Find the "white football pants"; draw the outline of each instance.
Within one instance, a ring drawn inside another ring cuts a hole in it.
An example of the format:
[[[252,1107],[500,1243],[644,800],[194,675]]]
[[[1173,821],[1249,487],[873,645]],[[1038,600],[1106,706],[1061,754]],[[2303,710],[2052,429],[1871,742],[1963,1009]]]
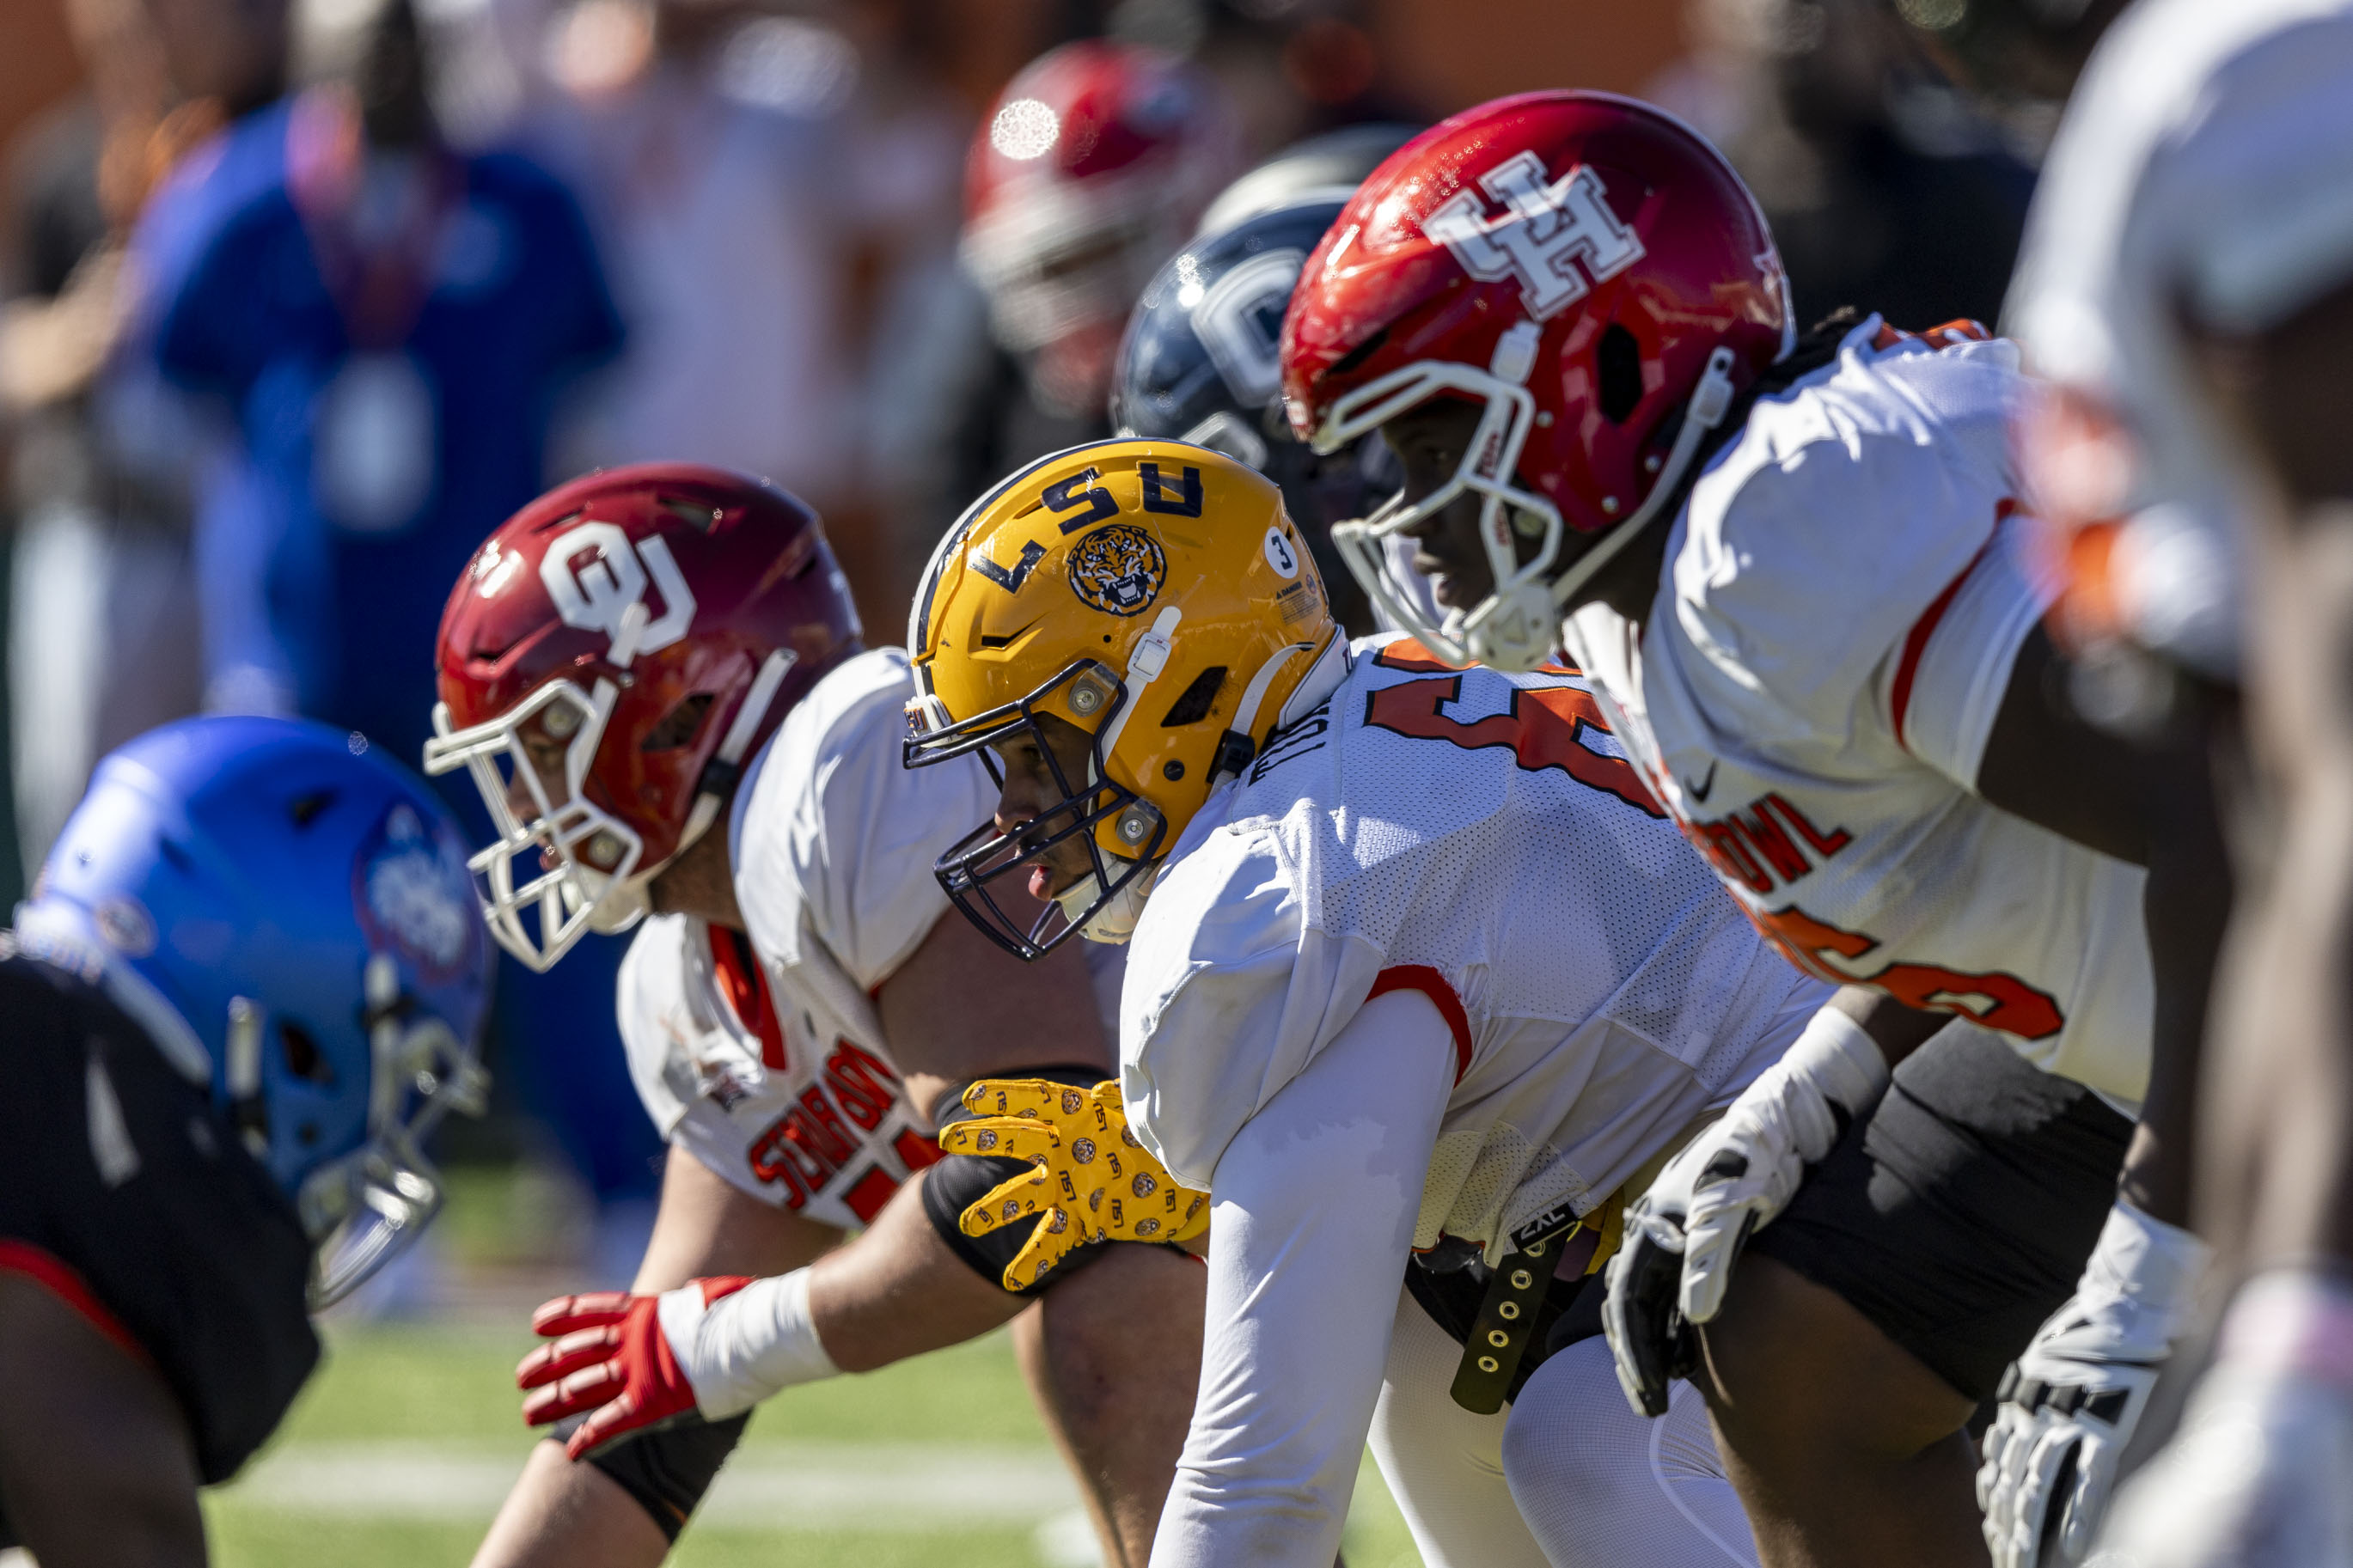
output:
[[[1606,1341],[1598,1337],[1567,1347],[1537,1370],[1513,1405],[1493,1415],[1476,1415],[1455,1404],[1448,1393],[1461,1351],[1401,1289],[1384,1381],[1368,1441],[1428,1568],[1757,1568],[1746,1515],[1718,1458],[1702,1395],[1686,1383],[1673,1384],[1668,1414],[1653,1422],[1633,1415],[1615,1378]]]

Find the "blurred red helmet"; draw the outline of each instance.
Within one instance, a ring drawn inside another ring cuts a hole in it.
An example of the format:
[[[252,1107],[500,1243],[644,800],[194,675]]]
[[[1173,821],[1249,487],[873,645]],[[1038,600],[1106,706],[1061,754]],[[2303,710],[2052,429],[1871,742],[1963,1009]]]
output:
[[[1111,362],[1126,314],[1158,266],[1183,244],[1208,202],[1240,168],[1240,131],[1226,100],[1208,74],[1158,50],[1095,39],[1065,45],[1039,57],[1017,75],[985,117],[967,163],[964,257],[989,300],[993,331],[1004,348],[1047,359],[1039,389],[1071,409],[1100,405],[1107,393]],[[1057,354],[1074,362],[1066,367],[1051,363]]]
[[[500,837],[470,859],[487,921],[500,942],[535,971],[549,968],[586,930],[624,931],[647,911],[646,884],[717,820],[745,763],[821,674],[860,648],[860,624],[815,513],[766,481],[698,465],[649,464],[599,472],[549,491],[493,531],[460,577],[446,607],[436,648],[440,700],[424,761],[428,773],[470,768]]]
[[[1485,415],[1452,482],[1410,507],[1399,500],[1334,532],[1354,573],[1386,612],[1449,657],[1522,668],[1541,662],[1556,642],[1559,609],[1674,493],[1706,431],[1722,421],[1735,395],[1785,352],[1794,336],[1784,271],[1764,217],[1741,179],[1701,136],[1653,107],[1600,92],[1544,91],[1493,100],[1441,122],[1398,151],[1364,182],[1307,263],[1285,320],[1281,348],[1288,413],[1297,435],[1326,454],[1435,395],[1482,403]],[[1436,625],[1413,587],[1393,577],[1385,541],[1468,490],[1482,497],[1482,533],[1498,586],[1488,599]],[[1563,571],[1564,532],[1614,529],[1620,532]],[[1533,562],[1519,563],[1514,531],[1543,539]]]

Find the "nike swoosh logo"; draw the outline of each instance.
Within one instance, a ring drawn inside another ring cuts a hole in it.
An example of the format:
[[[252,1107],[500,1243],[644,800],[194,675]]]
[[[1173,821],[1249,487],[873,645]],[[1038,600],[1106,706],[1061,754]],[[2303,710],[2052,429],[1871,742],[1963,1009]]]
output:
[[[1687,794],[1696,800],[1704,804],[1707,801],[1716,773],[1717,763],[1713,760],[1701,784],[1694,784],[1687,780],[1681,781]]]

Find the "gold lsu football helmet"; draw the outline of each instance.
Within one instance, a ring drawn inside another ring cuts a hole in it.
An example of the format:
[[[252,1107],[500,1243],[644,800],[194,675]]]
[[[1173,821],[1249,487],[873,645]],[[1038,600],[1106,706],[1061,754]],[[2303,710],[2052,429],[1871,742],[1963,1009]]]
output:
[[[1340,636],[1319,577],[1272,482],[1218,451],[1169,441],[1130,439],[1095,443],[1052,455],[1008,478],[970,507],[935,550],[912,606],[908,644],[915,681],[904,760],[913,768],[977,752],[1002,785],[995,746],[1026,735],[1050,766],[1060,804],[1007,832],[987,821],[941,856],[934,871],[953,901],[1001,947],[1033,960],[1081,930],[1096,940],[1124,941],[1162,860],[1217,784],[1251,763],[1303,679]],[[1086,846],[1093,870],[1030,921],[1007,911],[991,885],[1073,837]],[[1092,737],[1085,778],[1067,777],[1039,721],[1060,719]]]

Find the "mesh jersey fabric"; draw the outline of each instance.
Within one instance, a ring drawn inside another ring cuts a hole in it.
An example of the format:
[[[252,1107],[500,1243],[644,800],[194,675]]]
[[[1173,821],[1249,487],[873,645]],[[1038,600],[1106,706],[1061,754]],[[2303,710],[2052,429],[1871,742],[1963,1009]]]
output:
[[[1785,1013],[1822,994],[1764,945],[1641,789],[1582,681],[1565,674],[1447,669],[1410,640],[1366,638],[1327,702],[1276,736],[1256,763],[1207,804],[1170,857],[1131,942],[1122,1010],[1122,1087],[1132,1125],[1179,1179],[1204,1187],[1234,1134],[1334,1039],[1370,994],[1401,984],[1430,991],[1454,1023],[1457,1066],[1415,1231],[1416,1246],[1430,1247],[1442,1231],[1487,1245],[1531,1217],[1564,1202],[1581,1214],[1604,1198],[1672,1134],[1732,1097],[1795,1037]]]
[[[1606,605],[1582,605],[1563,626],[1567,652],[1599,685],[1604,710],[1645,780],[1736,896],[1793,960],[1828,981],[1870,983],[1915,1005],[1946,1007],[2003,1032],[2032,1063],[2135,1107],[2147,1088],[2153,985],[2140,912],[2144,872],[1993,807],[1956,775],[1973,771],[2039,596],[2000,521],[2015,510],[2006,423],[2022,384],[2011,346],[1995,340],[1937,343],[1889,331],[1873,316],[1845,337],[1834,362],[1757,406],[1698,483],[1670,536],[1662,585],[1641,634]]]
[[[994,796],[976,761],[910,771],[900,765],[902,704],[913,689],[903,653],[881,648],[845,662],[810,689],[760,753],[741,786],[729,826],[735,887],[757,973],[751,984],[732,933],[681,914],[648,920],[625,958],[616,994],[633,1079],[658,1129],[739,1190],[833,1226],[866,1223],[907,1174],[938,1158],[916,1108],[907,1103],[871,994],[913,952],[948,906],[931,871],[938,853],[989,811]],[[758,1008],[773,1012],[766,1040]]]

